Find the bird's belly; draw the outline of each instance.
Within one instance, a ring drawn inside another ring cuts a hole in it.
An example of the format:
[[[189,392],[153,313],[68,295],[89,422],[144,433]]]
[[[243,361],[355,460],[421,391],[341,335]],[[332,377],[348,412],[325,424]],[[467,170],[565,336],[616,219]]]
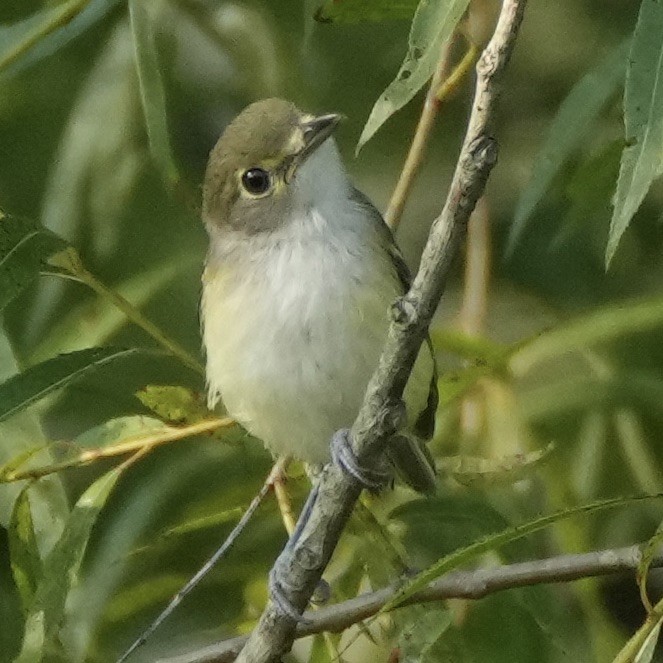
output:
[[[329,279],[322,277],[317,280],[304,280],[280,289],[252,290],[249,282],[238,286],[233,294],[211,283],[206,284],[203,308],[208,381],[211,399],[220,396],[228,412],[278,455],[286,454],[313,463],[325,462],[329,456],[329,440],[335,430],[351,425],[360,407],[367,384],[376,366],[386,336],[388,304],[396,297],[395,286],[385,285],[386,278],[380,287],[357,288],[356,281],[338,282],[338,274]]]

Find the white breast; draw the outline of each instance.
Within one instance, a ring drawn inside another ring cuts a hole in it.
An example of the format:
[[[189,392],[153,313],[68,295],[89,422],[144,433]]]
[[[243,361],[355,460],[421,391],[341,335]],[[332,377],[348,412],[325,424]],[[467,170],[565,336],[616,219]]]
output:
[[[222,399],[229,413],[277,454],[288,454],[313,463],[327,461],[329,440],[335,430],[352,424],[384,343],[388,324],[388,308],[398,294],[398,285],[386,255],[370,237],[358,237],[367,220],[358,219],[348,226],[350,232],[339,231],[338,218],[331,234],[326,219],[315,208],[284,230],[278,238],[253,236],[250,248],[243,241],[230,251],[227,264],[209,264],[206,271],[202,306],[210,402]]]

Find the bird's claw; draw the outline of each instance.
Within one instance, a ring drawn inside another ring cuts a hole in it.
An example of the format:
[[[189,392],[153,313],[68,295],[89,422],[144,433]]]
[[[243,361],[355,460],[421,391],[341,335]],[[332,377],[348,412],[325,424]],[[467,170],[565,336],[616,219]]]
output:
[[[337,464],[345,473],[353,477],[363,487],[373,492],[378,492],[390,481],[391,477],[389,473],[383,470],[364,467],[359,463],[352,447],[350,436],[352,432],[348,429],[340,429],[333,436],[331,442],[331,453],[333,462]]]

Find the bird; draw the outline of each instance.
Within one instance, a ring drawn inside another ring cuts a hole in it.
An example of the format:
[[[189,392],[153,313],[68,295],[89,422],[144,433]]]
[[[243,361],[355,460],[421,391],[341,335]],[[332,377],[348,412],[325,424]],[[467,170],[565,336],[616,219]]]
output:
[[[201,321],[209,408],[222,405],[229,414],[276,456],[294,458],[318,469],[331,459],[330,441],[336,431],[352,426],[388,335],[391,305],[410,287],[410,273],[381,214],[350,181],[333,135],[342,117],[336,113],[312,115],[283,99],[271,98],[252,102],[229,123],[210,153],[203,184],[202,219],[210,240],[202,276]],[[419,493],[432,494],[437,489],[434,462],[426,444],[433,434],[438,397],[436,363],[429,338],[422,346],[403,394],[407,420],[385,446],[392,474]]]

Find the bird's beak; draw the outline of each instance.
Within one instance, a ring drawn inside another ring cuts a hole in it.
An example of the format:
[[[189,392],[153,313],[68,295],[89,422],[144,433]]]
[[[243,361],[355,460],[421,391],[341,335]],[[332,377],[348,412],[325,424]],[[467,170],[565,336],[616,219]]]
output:
[[[298,166],[319,147],[334,131],[343,116],[339,114],[332,113],[319,116],[306,121],[301,124],[304,140],[304,146],[297,155],[296,160]]]

